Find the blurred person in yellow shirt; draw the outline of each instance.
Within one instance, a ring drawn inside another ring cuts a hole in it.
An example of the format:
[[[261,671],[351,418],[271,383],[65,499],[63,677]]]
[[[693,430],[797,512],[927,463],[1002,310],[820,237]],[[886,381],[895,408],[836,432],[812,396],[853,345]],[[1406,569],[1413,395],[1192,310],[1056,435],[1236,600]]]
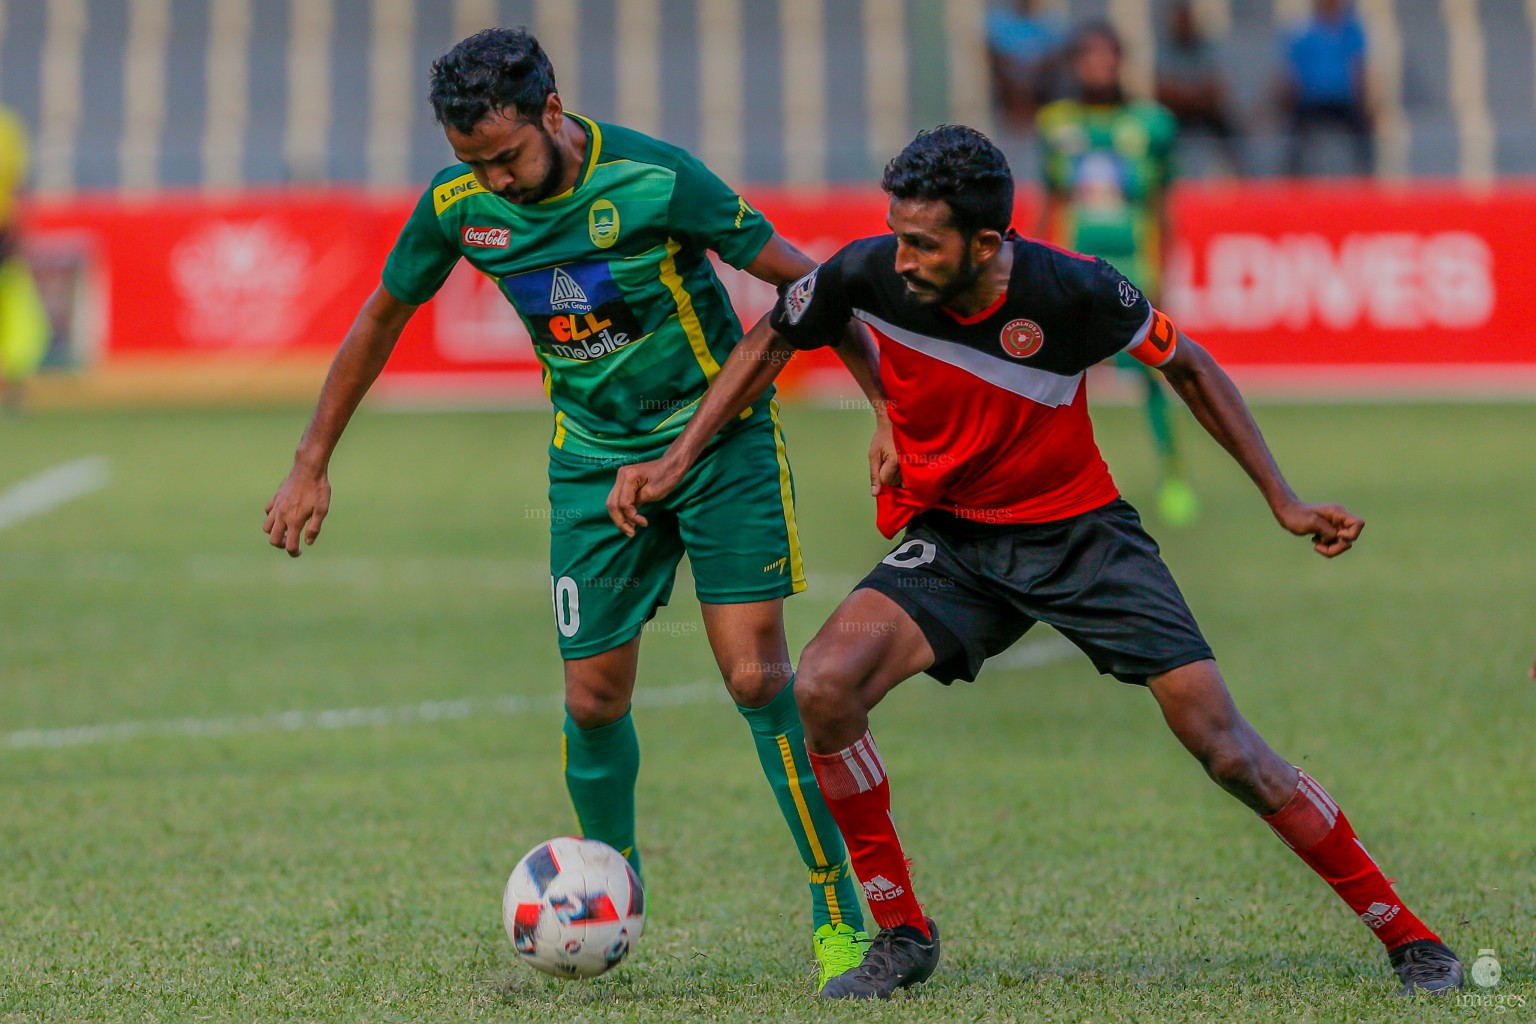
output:
[[[17,217],[18,199],[29,169],[29,148],[26,128],[17,114],[0,105],[0,405],[13,412],[19,409],[26,382],[36,370],[46,351],[49,338],[48,317],[29,268],[22,257],[18,236]]]

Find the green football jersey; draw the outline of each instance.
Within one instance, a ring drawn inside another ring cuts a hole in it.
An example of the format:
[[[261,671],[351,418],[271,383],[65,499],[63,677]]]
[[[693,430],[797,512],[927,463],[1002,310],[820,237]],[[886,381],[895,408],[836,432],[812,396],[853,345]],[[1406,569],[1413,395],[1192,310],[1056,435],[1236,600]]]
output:
[[[1172,159],[1178,124],[1169,110],[1153,102],[1134,102],[1118,106],[1091,105],[1065,99],[1045,106],[1036,117],[1045,185],[1050,192],[1067,200],[1064,221],[1050,225],[1052,238],[1075,251],[1103,257],[1141,289],[1155,296],[1160,282],[1158,205],[1172,177]]]
[[[711,249],[736,269],[750,265],[773,234],[772,224],[688,152],[629,130],[568,113],[589,135],[586,157],[573,189],[535,204],[515,204],[483,189],[464,163],[440,171],[421,198],[386,263],[382,283],[398,300],[419,305],[433,296],[461,257],[497,283],[526,326],[543,369],[545,389],[556,411],[553,445],[566,451],[603,456],[665,447],[684,428],[708,385],[742,335],[741,326],[706,254]],[[757,405],[742,416],[758,415]]]

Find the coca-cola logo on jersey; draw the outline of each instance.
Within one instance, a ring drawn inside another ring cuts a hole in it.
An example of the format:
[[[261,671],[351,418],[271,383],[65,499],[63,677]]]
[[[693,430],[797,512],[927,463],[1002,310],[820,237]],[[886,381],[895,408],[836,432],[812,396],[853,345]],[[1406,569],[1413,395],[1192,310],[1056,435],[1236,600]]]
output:
[[[510,228],[504,227],[487,227],[465,226],[462,232],[462,240],[465,245],[489,248],[499,248],[504,249],[510,247]]]

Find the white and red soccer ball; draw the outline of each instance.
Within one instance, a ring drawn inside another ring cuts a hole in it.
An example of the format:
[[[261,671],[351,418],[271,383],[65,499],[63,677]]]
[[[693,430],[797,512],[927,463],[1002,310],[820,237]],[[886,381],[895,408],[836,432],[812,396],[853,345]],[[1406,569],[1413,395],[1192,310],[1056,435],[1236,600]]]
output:
[[[619,852],[600,841],[563,836],[540,844],[523,857],[509,877],[503,899],[503,924],[517,954],[536,969],[561,978],[590,978],[607,972],[626,956],[644,929],[644,895],[638,876]]]

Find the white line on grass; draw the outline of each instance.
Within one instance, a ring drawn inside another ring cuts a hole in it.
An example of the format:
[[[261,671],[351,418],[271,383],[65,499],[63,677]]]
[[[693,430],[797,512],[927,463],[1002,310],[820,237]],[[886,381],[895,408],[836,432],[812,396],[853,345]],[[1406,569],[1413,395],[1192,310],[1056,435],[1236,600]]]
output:
[[[172,579],[214,586],[263,585],[377,588],[388,586],[549,593],[548,562],[489,558],[407,557],[380,558],[313,553],[298,562],[254,544],[249,553],[155,556],[117,551],[80,552],[38,551],[0,552],[0,578],[61,584],[140,583],[147,579]],[[811,574],[808,578],[821,597],[849,590],[864,577],[856,574]]]
[[[240,716],[129,721],[50,729],[20,730],[0,736],[0,747],[15,749],[67,748],[148,738],[206,738],[246,734],[320,731],[424,724],[521,715],[544,710],[558,710],[563,704],[563,694],[536,696],[511,695],[495,698],[471,697],[383,707],[361,707],[320,710],[299,710]],[[677,686],[635,690],[633,701],[639,707],[668,707],[727,698],[722,684],[698,682]],[[1033,668],[1051,664],[1071,655],[1077,649],[1059,636],[1019,647],[993,663],[999,668]]]
[[[12,527],[106,486],[111,478],[110,462],[106,457],[97,455],[61,464],[20,482],[0,493],[0,531]]]
[[[1078,653],[1078,648],[1065,638],[1058,634],[1031,643],[1017,646],[993,660],[992,664],[996,667],[1008,669],[1033,668],[1041,667],[1065,660]]]
[[[276,713],[216,718],[189,718],[121,722],[54,729],[17,731],[4,736],[3,745],[12,749],[72,747],[153,737],[209,738],[240,734],[319,731],[421,724],[518,715],[562,707],[562,694],[539,696],[470,697],[387,707],[362,707],[322,710],[293,710]],[[720,684],[697,683],[636,691],[633,702],[638,706],[669,706],[694,703],[726,693]]]

